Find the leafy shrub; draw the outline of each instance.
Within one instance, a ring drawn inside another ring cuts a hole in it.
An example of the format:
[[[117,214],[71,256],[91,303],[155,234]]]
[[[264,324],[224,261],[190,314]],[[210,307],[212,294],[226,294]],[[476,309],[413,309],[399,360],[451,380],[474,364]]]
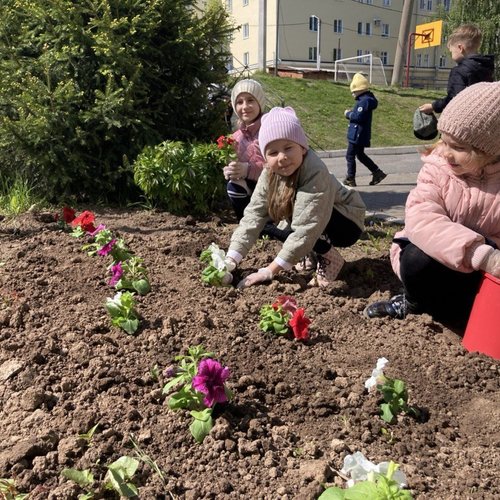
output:
[[[174,213],[206,213],[218,201],[225,197],[225,184],[221,169],[225,164],[221,153],[216,144],[191,144],[178,141],[166,141],[155,147],[147,147],[137,158],[133,165],[135,183],[142,189],[149,200]]]
[[[49,1],[3,0],[0,22],[0,175],[16,172],[33,181],[49,199],[71,195],[88,200],[123,200],[136,193],[129,164],[144,147],[166,140],[204,140],[215,137],[225,129],[223,118],[225,103],[210,105],[209,94],[213,84],[220,85],[226,81],[227,43],[232,32],[226,12],[215,2],[204,12],[196,11],[196,0],[112,0],[76,2],[72,0]]]

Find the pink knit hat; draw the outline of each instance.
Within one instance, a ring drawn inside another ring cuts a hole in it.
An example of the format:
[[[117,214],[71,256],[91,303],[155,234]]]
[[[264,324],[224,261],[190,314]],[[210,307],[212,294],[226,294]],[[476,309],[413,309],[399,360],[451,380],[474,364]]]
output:
[[[293,108],[289,107],[282,108],[280,107],[274,107],[267,114],[263,115],[261,122],[261,127],[259,133],[259,145],[262,153],[265,157],[265,150],[268,144],[275,140],[286,139],[293,141],[306,149],[309,148],[305,133],[297,117]]]
[[[456,139],[489,155],[495,156],[500,155],[500,82],[481,82],[468,87],[455,96],[444,109],[438,121],[438,130],[452,136]]]

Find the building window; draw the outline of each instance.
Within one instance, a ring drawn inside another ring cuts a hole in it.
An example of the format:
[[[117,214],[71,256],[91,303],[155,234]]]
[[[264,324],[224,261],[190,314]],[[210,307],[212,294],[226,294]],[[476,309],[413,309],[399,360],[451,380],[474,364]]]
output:
[[[423,66],[425,67],[429,67],[429,54],[424,54],[423,62]]]
[[[334,48],[333,51],[333,61],[338,61],[336,60],[342,59],[342,50],[339,48]]]
[[[391,0],[383,0],[383,6],[391,6]]]
[[[226,9],[228,12],[232,12],[232,0],[226,0]]]
[[[372,32],[371,27],[371,23],[365,23],[365,34],[369,36],[371,36]]]
[[[431,0],[420,0],[420,6],[419,4],[420,10],[425,10],[432,11],[433,9],[433,1]]]
[[[381,51],[380,54],[380,58],[382,62],[383,65],[387,65],[388,63],[388,52],[386,51]]]
[[[363,50],[361,49],[357,49],[356,54],[357,57],[358,55],[358,58],[356,62],[358,63],[362,63],[363,61],[363,60],[360,56],[364,55],[363,54]]]
[[[422,56],[419,52],[419,54],[417,54],[415,64],[416,67],[421,67],[422,65]]]
[[[248,6],[249,2],[249,0],[243,0],[243,6]]]
[[[245,52],[243,55],[243,63],[245,67],[248,67],[249,65],[249,52]]]
[[[317,61],[317,48],[316,46],[314,47],[309,47],[309,60],[312,61]]]
[[[363,24],[362,22],[358,22],[358,24],[357,33],[361,35],[363,34]]]
[[[310,16],[309,21],[309,30],[315,32],[319,31],[318,30],[318,17],[314,16]]]
[[[333,32],[338,33],[343,33],[343,24],[341,19],[335,19],[333,22]]]
[[[439,67],[442,68],[446,67],[447,59],[446,55],[441,55],[439,61]]]
[[[431,0],[427,0],[427,10],[432,11],[433,9],[433,1]]]
[[[443,0],[443,4],[445,11],[449,11],[450,9],[451,0]]]
[[[390,35],[390,29],[389,24],[385,23],[382,24],[381,35],[383,37],[389,37]]]
[[[245,39],[249,38],[249,25],[250,24],[246,23],[242,25],[243,37]]]

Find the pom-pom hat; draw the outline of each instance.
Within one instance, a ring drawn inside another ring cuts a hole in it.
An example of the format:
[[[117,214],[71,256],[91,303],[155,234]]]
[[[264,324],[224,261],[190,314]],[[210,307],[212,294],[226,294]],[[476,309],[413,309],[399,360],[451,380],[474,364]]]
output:
[[[457,140],[475,148],[489,155],[496,156],[500,155],[500,82],[481,82],[468,87],[455,96],[444,109],[438,121],[438,130],[452,136]]]
[[[293,108],[289,107],[282,108],[280,107],[273,107],[268,114],[263,115],[261,122],[261,127],[259,131],[259,145],[262,153],[265,157],[265,151],[268,144],[276,140],[285,139],[293,141],[308,150],[308,142],[304,131],[297,117]]]
[[[236,110],[236,101],[238,97],[241,93],[248,93],[252,95],[257,101],[260,107],[261,114],[263,113],[266,102],[264,91],[260,83],[255,80],[251,79],[244,79],[239,81],[238,81],[232,90],[231,97],[231,103],[234,110]]]
[[[353,77],[350,86],[350,91],[353,92],[364,91],[369,89],[369,82],[367,78],[363,75],[360,73],[356,73]]]

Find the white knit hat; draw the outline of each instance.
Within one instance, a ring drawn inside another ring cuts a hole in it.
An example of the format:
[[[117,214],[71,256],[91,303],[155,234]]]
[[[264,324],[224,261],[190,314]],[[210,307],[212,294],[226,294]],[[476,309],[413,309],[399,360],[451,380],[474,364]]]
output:
[[[231,103],[233,108],[236,112],[236,102],[237,98],[240,94],[245,92],[251,94],[257,101],[260,107],[260,112],[264,113],[266,101],[265,95],[262,87],[260,83],[255,80],[251,79],[245,79],[237,82],[235,86],[233,87],[231,95]]]
[[[438,121],[438,130],[447,134],[464,143],[488,154],[494,156],[500,155],[500,82],[481,82],[468,87],[455,96],[444,109]]]
[[[259,146],[263,155],[265,156],[265,150],[267,145],[273,141],[283,139],[288,139],[300,145],[308,150],[308,142],[304,131],[297,117],[293,108],[289,107],[282,108],[280,107],[274,107],[267,113],[263,115],[261,122],[261,127],[259,131]]]

